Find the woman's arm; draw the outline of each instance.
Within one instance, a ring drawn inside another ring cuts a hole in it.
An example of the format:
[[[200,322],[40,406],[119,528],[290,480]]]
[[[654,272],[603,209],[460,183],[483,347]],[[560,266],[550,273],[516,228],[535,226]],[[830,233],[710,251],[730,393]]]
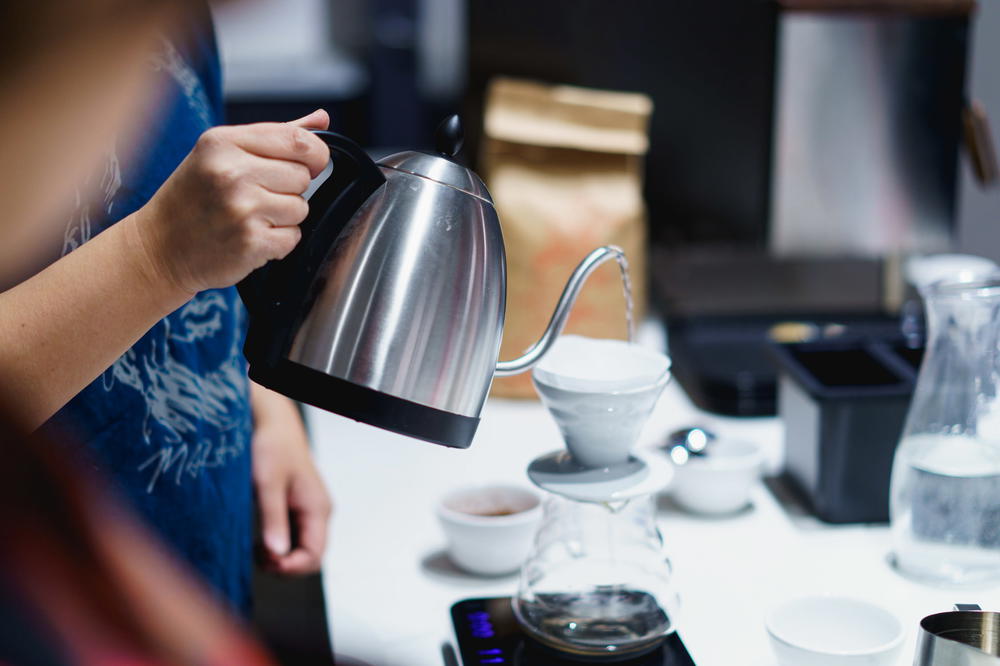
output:
[[[33,277],[0,295],[0,381],[9,401],[27,427],[33,429],[46,420],[108,367],[158,321],[188,300],[191,294],[156,275],[146,255],[134,215],[118,223]]]
[[[327,127],[327,113],[317,112],[292,124],[269,123],[215,128],[204,133],[193,150],[145,207],[118,223],[26,281],[0,295],[0,389],[26,427],[35,429],[108,367],[158,321],[203,289],[232,285],[269,260],[285,256],[300,239],[298,226],[309,210],[300,195],[330,159],[324,142],[300,127]]]

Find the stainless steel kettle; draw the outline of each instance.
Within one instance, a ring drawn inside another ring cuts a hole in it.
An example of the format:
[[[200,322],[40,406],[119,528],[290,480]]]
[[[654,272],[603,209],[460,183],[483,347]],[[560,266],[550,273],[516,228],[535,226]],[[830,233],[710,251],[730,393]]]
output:
[[[447,446],[466,448],[471,444],[493,376],[519,373],[535,365],[561,331],[582,283],[595,268],[609,258],[624,260],[620,248],[600,247],[585,258],[571,276],[542,338],[519,359],[498,363],[506,300],[506,263],[499,219],[486,187],[476,174],[453,160],[463,141],[459,119],[452,115],[438,128],[435,154],[408,150],[374,163],[352,140],[332,132],[315,131],[330,147],[333,173],[311,198],[299,245],[285,258],[258,269],[237,286],[250,314],[245,350],[251,379],[287,396],[378,427]]]

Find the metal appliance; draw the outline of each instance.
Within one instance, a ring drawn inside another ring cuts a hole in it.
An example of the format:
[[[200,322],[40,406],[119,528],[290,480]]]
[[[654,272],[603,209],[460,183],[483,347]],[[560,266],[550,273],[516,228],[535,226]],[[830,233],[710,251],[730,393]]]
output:
[[[983,611],[976,604],[956,604],[954,611],[930,615],[921,620],[914,666],[1000,666],[1000,613]]]
[[[542,357],[562,329],[583,281],[602,262],[623,255],[617,247],[602,247],[587,255],[571,276],[542,338],[519,359],[497,363],[505,310],[506,273],[504,247],[498,216],[486,187],[476,174],[453,160],[463,141],[458,116],[449,117],[438,129],[436,153],[405,151],[374,162],[352,140],[332,132],[315,131],[330,147],[334,174],[312,194],[299,245],[284,259],[272,262],[248,276],[238,287],[251,317],[245,350],[252,379],[287,396],[378,427],[447,446],[466,448],[471,444],[493,376],[526,371]]]
[[[904,3],[875,0],[782,0],[775,66],[774,124],[769,241],[774,252],[784,256],[881,256],[888,253],[948,250],[954,226],[958,154],[962,139],[969,19],[975,5],[971,0]]]

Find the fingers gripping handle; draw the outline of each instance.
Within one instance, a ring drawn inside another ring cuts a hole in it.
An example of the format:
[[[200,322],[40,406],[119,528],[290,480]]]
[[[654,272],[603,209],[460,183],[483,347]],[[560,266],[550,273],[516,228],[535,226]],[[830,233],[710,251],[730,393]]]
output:
[[[263,360],[270,366],[291,342],[290,338],[301,317],[310,286],[327,253],[356,211],[385,181],[380,169],[358,144],[343,135],[324,130],[309,130],[328,144],[334,171],[309,199],[309,212],[300,226],[302,236],[297,246],[283,259],[272,261],[249,275],[236,286],[250,315],[250,323],[245,352],[251,363]]]

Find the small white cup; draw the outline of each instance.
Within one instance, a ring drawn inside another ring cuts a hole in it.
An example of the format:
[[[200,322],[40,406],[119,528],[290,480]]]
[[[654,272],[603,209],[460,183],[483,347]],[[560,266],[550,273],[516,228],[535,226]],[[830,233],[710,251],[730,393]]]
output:
[[[830,596],[809,596],[785,602],[774,609],[766,617],[766,624],[773,649],[781,666],[895,666],[902,646],[904,635],[903,625],[895,615],[879,606],[859,599]]]
[[[537,494],[527,489],[514,486],[490,485],[456,490],[443,497],[437,505],[437,515],[447,538],[449,556],[456,565],[471,573],[490,576],[508,574],[518,570],[528,555],[542,515],[541,501]]]
[[[677,465],[671,491],[676,502],[691,512],[714,515],[732,513],[749,504],[751,491],[759,481],[763,467],[764,457],[760,447],[749,441],[720,439],[709,446],[710,454],[703,456],[692,456],[682,465]]]

